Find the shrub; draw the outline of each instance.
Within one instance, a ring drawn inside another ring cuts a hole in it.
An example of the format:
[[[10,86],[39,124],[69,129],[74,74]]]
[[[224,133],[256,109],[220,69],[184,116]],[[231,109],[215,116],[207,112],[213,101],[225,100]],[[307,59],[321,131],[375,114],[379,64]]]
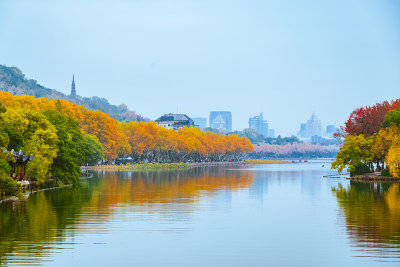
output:
[[[391,176],[390,173],[389,169],[383,169],[381,172],[381,176]]]
[[[355,168],[354,172],[351,172],[351,175],[358,175],[362,174],[369,173],[371,172],[370,168],[365,164],[359,164],[361,165],[356,165]]]
[[[16,196],[16,197],[20,198],[22,197],[22,193],[20,184],[13,179],[3,171],[1,169],[0,172],[0,193],[4,194],[8,196]]]

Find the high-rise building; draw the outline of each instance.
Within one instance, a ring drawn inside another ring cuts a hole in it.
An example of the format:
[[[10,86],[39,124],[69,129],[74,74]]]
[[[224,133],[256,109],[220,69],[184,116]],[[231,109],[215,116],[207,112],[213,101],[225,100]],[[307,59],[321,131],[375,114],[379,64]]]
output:
[[[263,113],[260,113],[260,115],[249,118],[249,128],[253,129],[260,135],[264,135],[262,136],[267,137],[269,136],[268,127],[268,123],[267,121],[263,119]]]
[[[232,132],[232,115],[230,111],[211,111],[209,120],[210,126],[211,128],[216,129],[222,132]]]
[[[327,125],[326,128],[326,136],[331,137],[333,137],[333,135],[336,131],[336,129],[335,125]]]
[[[273,129],[269,129],[268,132],[268,137],[275,138],[275,130]]]
[[[300,128],[299,137],[303,137],[304,138],[306,134],[307,130],[307,124],[305,123],[301,123]]]
[[[311,135],[311,144],[318,144],[324,141],[325,139],[321,136],[317,135],[313,135],[312,137]]]
[[[70,97],[73,99],[76,99],[76,89],[75,87],[74,74],[73,77],[71,88],[71,93]]]
[[[196,118],[192,118],[192,119],[194,122],[194,124],[199,126],[199,128],[203,130],[207,128],[207,118],[197,117]]]
[[[322,136],[322,127],[321,122],[317,117],[314,112],[313,113],[309,120],[305,123],[303,123],[301,124],[299,134],[298,132],[299,137],[304,138],[311,138],[311,137],[316,135],[318,136]]]

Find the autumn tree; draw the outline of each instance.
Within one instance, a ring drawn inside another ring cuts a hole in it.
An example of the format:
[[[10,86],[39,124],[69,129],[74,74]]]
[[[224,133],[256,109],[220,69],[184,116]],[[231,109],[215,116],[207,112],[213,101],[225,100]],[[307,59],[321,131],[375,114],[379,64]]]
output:
[[[384,162],[385,162],[388,150],[391,144],[390,137],[389,138],[388,133],[387,129],[380,129],[378,133],[374,134],[372,137],[374,141],[373,142],[372,146],[371,151],[373,154],[374,158],[374,162],[376,162],[377,166],[380,170],[384,168]],[[378,165],[382,162],[382,166]]]
[[[180,162],[185,161],[221,161],[238,160],[241,153],[248,153],[254,150],[248,138],[235,135],[225,136],[221,134],[209,132],[203,132],[194,127],[178,129],[166,129],[154,122],[119,122],[105,113],[100,111],[87,110],[84,106],[80,106],[64,100],[58,99],[35,98],[31,96],[14,96],[6,92],[0,92],[0,102],[12,109],[38,111],[53,111],[61,114],[76,121],[83,135],[88,134],[86,138],[97,137],[89,142],[94,145],[93,149],[99,152],[97,156],[89,161],[93,164],[101,157],[100,148],[96,143],[96,138],[101,144],[105,159],[109,160],[130,155],[138,161],[163,162],[175,161]],[[14,147],[22,147],[25,137],[11,133],[3,141],[8,142]],[[15,116],[16,125],[26,126],[22,118]],[[5,135],[0,134],[0,141]],[[20,132],[17,128],[15,132]],[[82,157],[84,153],[79,153]]]
[[[355,109],[350,115],[349,119],[345,123],[345,127],[344,129],[346,134],[358,135],[362,134],[366,136],[370,136],[378,132],[381,127],[384,120],[387,112],[395,109],[400,108],[400,99],[390,102],[386,101],[379,103],[372,106],[368,106]]]
[[[400,132],[399,127],[395,124],[391,124],[391,126],[380,130],[380,134],[385,140],[386,147],[381,149],[385,152],[385,161],[387,166],[389,167],[390,173],[393,177],[399,177],[400,151]]]
[[[58,141],[56,128],[50,123],[44,115],[37,111],[27,110],[19,110],[9,109],[4,113],[2,115],[1,124],[4,149],[5,147],[8,151],[15,150],[21,150],[26,154],[35,154],[35,158],[27,164],[26,173],[35,180],[43,181],[49,170],[54,158],[57,156],[57,143]]]
[[[366,138],[361,134],[359,135],[348,135],[345,139],[343,145],[337,155],[336,160],[332,162],[332,168],[338,169],[339,173],[343,171],[343,169],[347,167],[347,170],[351,173],[356,173],[366,165],[371,165],[373,159],[373,155],[371,151],[372,144],[373,140],[370,138]]]

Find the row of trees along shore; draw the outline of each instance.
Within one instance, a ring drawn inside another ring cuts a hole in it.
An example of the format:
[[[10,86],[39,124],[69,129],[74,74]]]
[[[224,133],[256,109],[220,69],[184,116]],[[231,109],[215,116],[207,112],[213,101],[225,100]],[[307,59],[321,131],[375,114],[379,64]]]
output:
[[[249,153],[248,157],[256,159],[265,158],[273,158],[280,159],[287,158],[285,159],[308,158],[330,158],[335,157],[338,151],[338,147],[333,145],[328,146],[324,146],[317,144],[288,143],[283,145],[269,145],[271,144],[254,145],[254,152]]]
[[[370,106],[358,108],[352,112],[349,118],[340,131],[336,133],[336,138],[344,138],[344,141],[337,155],[336,159],[332,164],[332,168],[336,168],[341,172],[346,168],[352,174],[361,174],[377,170],[381,172],[382,175],[387,176],[399,177],[400,153],[400,99],[389,102],[387,101]]]
[[[7,161],[13,157],[4,151],[21,150],[26,154],[36,153],[35,158],[27,164],[26,169],[27,176],[34,181],[43,182],[47,176],[64,183],[73,183],[79,181],[80,173],[79,166],[83,164],[93,165],[104,158],[109,161],[118,157],[130,156],[138,161],[159,162],[216,161],[238,161],[241,155],[253,151],[253,147],[247,138],[234,135],[223,135],[202,131],[194,127],[185,127],[179,130],[167,129],[153,122],[121,122],[100,111],[87,110],[84,106],[79,106],[68,101],[57,99],[37,98],[25,95],[15,96],[6,92],[0,92],[0,192],[7,193],[15,191],[17,187],[10,175],[11,171]]]

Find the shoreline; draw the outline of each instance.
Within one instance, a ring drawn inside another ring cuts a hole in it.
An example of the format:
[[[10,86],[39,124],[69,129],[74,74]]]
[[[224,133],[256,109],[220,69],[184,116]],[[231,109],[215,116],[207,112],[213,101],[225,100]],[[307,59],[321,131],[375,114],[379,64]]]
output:
[[[252,164],[260,165],[265,164],[289,164],[293,163],[287,160],[279,160],[261,159],[249,159],[245,161],[247,162],[245,163]]]
[[[247,162],[245,161],[239,161],[237,162],[206,162],[190,163],[186,163],[191,167],[198,167],[215,166],[246,166],[247,164]]]
[[[155,163],[139,164],[117,165],[108,165],[86,166],[82,166],[80,170],[96,170],[94,171],[103,170],[109,170],[132,171],[152,171],[175,170],[186,170],[192,168],[200,167],[217,166],[245,166],[248,164],[242,160],[238,162],[203,162],[181,163]]]
[[[364,174],[362,175],[357,175],[347,178],[348,179],[354,181],[400,181],[400,178],[396,178],[391,176],[382,176],[379,174]]]
[[[199,162],[177,163],[154,163],[138,164],[116,165],[107,165],[85,166],[81,166],[81,171],[90,170],[111,170],[134,171],[148,171],[155,170],[153,171],[172,170],[183,170],[198,167],[223,166],[246,166],[251,165],[274,164],[291,164],[291,162],[286,160],[244,160],[246,161],[222,162]]]

